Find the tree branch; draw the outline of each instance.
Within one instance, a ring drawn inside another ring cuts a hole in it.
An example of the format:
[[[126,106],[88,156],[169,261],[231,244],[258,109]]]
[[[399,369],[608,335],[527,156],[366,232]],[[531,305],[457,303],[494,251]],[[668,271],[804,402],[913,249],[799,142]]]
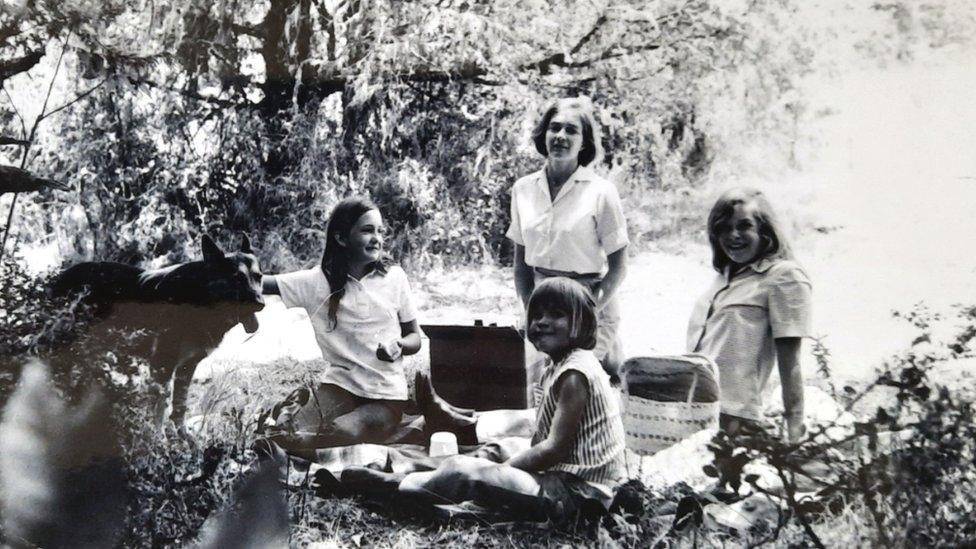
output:
[[[130,83],[144,85],[148,87],[176,94],[205,103],[211,104],[222,108],[247,109],[255,108],[257,106],[250,102],[244,102],[240,103],[229,100],[206,96],[194,91],[186,89],[180,89],[160,84],[144,78],[140,78],[128,77]]]
[[[24,140],[11,137],[4,136],[0,136],[0,145],[12,145],[25,146],[28,142]]]
[[[569,53],[572,55],[577,53],[580,49],[594,37],[599,29],[607,22],[607,18],[605,14],[601,14],[601,15],[594,24],[590,31],[580,39],[574,47],[570,49]]]
[[[62,48],[60,53],[43,102],[40,113],[34,122],[27,138],[28,144],[24,152],[24,159],[20,168],[26,168],[27,149],[30,147],[30,143],[33,143],[38,127],[45,117],[48,103],[52,94],[53,88],[59,74],[63,59],[66,50],[67,44],[71,36],[70,30],[62,44]]]
[[[29,52],[26,56],[0,61],[0,82],[11,76],[27,71],[34,67],[40,61],[44,54],[44,49]]]
[[[541,60],[524,65],[519,68],[526,69],[536,68],[543,75],[551,74],[551,68],[554,66],[566,67],[567,59],[567,54],[564,52],[557,52]],[[590,41],[591,41],[600,29],[608,20],[605,15],[601,15],[594,23],[590,30],[580,38],[574,46],[569,51],[570,56],[578,52]]]
[[[584,46],[591,42],[598,33],[609,21],[607,14],[601,14],[594,22],[591,28],[566,52],[554,53],[540,60],[523,65],[518,68],[522,70],[536,69],[543,75],[551,74],[552,67],[571,68],[581,68],[589,66],[596,62],[622,57],[644,51],[652,51],[660,48],[663,44],[646,44],[629,48],[610,48],[598,56],[579,61],[572,61],[568,59],[580,52]],[[656,18],[657,25],[681,14],[688,5],[687,1],[684,6],[674,11]],[[685,37],[681,41],[716,36],[721,33],[717,32],[710,35],[704,35]],[[668,45],[673,45],[679,42],[675,41]]]
[[[265,36],[261,29],[250,25],[245,25],[234,23],[230,25],[234,32],[254,37],[263,40]]]
[[[107,76],[100,82],[66,103],[42,115],[41,120],[69,107],[93,93],[95,90],[104,85],[108,78]]]

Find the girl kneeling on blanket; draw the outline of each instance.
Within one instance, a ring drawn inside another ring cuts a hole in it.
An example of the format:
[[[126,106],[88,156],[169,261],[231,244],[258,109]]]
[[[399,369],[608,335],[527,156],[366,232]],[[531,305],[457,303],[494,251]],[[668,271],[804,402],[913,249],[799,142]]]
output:
[[[320,383],[314,388],[297,390],[281,405],[276,407],[271,440],[292,452],[364,442],[382,442],[398,425],[408,398],[408,389],[401,356],[417,353],[421,346],[420,330],[406,275],[400,267],[389,265],[383,258],[384,223],[374,203],[362,198],[347,198],[337,204],[328,220],[325,248],[320,266],[301,271],[264,277],[262,282],[264,294],[279,294],[287,307],[300,307],[307,311],[323,356],[329,364]]]
[[[528,338],[537,349],[548,356],[542,377],[536,388],[537,420],[531,447],[501,464],[470,456],[454,456],[432,471],[397,474],[358,469],[357,473],[390,488],[429,499],[433,503],[456,503],[470,500],[489,508],[507,507],[527,518],[545,516],[556,521],[568,520],[593,510],[606,511],[612,500],[614,487],[624,479],[624,432],[617,396],[611,387],[609,377],[591,351],[595,344],[597,327],[594,299],[588,290],[569,278],[551,278],[543,281],[535,288],[528,302]],[[343,483],[350,476],[343,473]]]

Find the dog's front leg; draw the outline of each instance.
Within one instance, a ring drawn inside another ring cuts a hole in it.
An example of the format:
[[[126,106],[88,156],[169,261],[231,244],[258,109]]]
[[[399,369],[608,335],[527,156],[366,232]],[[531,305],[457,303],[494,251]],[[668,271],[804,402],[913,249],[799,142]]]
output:
[[[198,364],[206,355],[204,354],[193,353],[181,359],[175,370],[173,380],[172,403],[172,411],[169,417],[179,430],[183,430],[187,407],[187,401],[189,389],[195,371]]]
[[[162,431],[167,415],[171,393],[170,388],[170,372],[160,372],[157,370],[152,372],[152,376],[153,382],[149,389],[149,398],[151,417],[154,429],[158,432]]]

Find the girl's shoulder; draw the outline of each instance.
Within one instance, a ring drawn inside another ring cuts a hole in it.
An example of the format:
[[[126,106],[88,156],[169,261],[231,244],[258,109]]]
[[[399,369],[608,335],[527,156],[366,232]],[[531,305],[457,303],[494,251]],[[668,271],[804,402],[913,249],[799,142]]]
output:
[[[560,377],[565,371],[575,370],[581,372],[588,376],[602,372],[604,371],[599,361],[591,350],[581,349],[575,349],[566,356],[559,364],[555,365],[555,375]]]
[[[536,184],[540,177],[544,177],[544,168],[529,173],[517,179],[513,185],[513,192],[532,185]]]
[[[801,265],[794,260],[790,259],[778,259],[773,262],[766,272],[766,279],[775,284],[792,283],[796,282],[810,284],[810,280],[808,275]]]
[[[308,268],[274,275],[279,281],[283,279],[293,283],[308,284],[322,284],[329,285],[325,274],[319,266],[315,266]]]
[[[385,276],[406,279],[406,274],[402,267],[398,264],[394,263],[389,263],[383,266],[383,268],[385,271]]]
[[[590,166],[579,166],[575,175],[580,180],[590,182],[597,185],[604,186],[613,186],[613,182],[605,176]]]
[[[612,180],[589,167],[580,167],[578,171],[578,179],[585,183],[590,192],[595,193],[596,197],[603,200],[611,196],[616,197],[619,202],[619,192],[617,186]]]
[[[399,284],[407,282],[407,277],[406,273],[400,265],[395,263],[386,263],[377,268],[380,276],[385,280],[392,283]]]

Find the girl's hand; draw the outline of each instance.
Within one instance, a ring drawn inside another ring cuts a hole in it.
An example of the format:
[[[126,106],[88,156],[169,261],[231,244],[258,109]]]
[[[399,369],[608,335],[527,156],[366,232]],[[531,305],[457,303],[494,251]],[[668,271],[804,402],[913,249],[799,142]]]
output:
[[[388,362],[394,362],[402,356],[402,345],[399,339],[395,339],[385,343],[379,343],[377,348],[376,355],[378,359]]]
[[[802,419],[794,421],[787,419],[787,435],[790,443],[799,443],[806,433],[806,428]]]

